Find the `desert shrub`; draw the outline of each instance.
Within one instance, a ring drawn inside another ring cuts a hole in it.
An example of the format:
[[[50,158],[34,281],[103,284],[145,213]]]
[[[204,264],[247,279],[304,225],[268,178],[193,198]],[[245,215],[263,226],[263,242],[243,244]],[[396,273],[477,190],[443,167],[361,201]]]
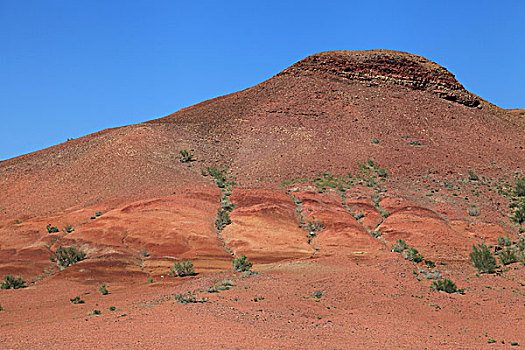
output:
[[[74,231],[74,227],[70,225],[69,225],[63,228],[63,230],[64,232],[69,233],[73,232]]]
[[[383,177],[383,178],[388,176],[388,173],[386,169],[384,168],[378,168],[377,170],[377,174],[379,177]]]
[[[458,292],[458,290],[456,284],[451,280],[447,278],[444,279],[435,281],[432,282],[431,287],[437,291],[443,291],[447,293],[454,293]]]
[[[317,291],[315,291],[312,295],[312,297],[319,299],[322,298],[323,294],[323,292],[319,290]]]
[[[93,310],[93,311],[88,313],[88,315],[100,315],[101,313],[101,311],[99,310]]]
[[[411,247],[406,250],[406,259],[417,263],[423,261],[423,256],[420,254],[419,253],[417,249],[413,247]]]
[[[221,207],[221,208],[218,209],[217,216],[215,223],[216,228],[220,231],[224,229],[227,225],[231,224],[231,219],[229,215],[230,211],[225,209]]]
[[[80,250],[78,252],[74,247],[64,248],[61,245],[55,252],[55,258],[59,265],[65,268],[78,262],[84,259],[86,255],[86,253]]]
[[[436,264],[431,260],[424,260],[424,262],[427,266],[429,268],[435,268],[436,266]]]
[[[96,217],[100,217],[103,213],[100,211],[96,211],[95,214]]]
[[[243,255],[240,257],[232,259],[232,263],[235,270],[239,272],[243,272],[248,271],[252,268],[253,264],[253,263],[249,261],[246,255]]]
[[[356,220],[359,220],[365,216],[363,213],[364,212],[358,211],[353,214],[353,215]]]
[[[508,246],[512,245],[512,241],[510,235],[506,235],[508,236],[498,236],[497,239],[497,244],[502,247],[505,246],[509,247]]]
[[[235,207],[235,203],[234,205],[230,200],[228,196],[222,196],[220,201],[221,207],[222,208],[227,211],[231,212]]]
[[[151,277],[149,277],[147,281],[147,283],[151,283],[149,284],[153,283],[153,278]]]
[[[395,244],[392,244],[392,251],[399,253],[401,253],[407,249],[408,249],[408,246],[406,242],[402,239],[398,239]]]
[[[518,260],[517,256],[516,255],[513,251],[509,249],[505,249],[504,251],[500,252],[499,257],[502,264],[502,265],[506,265],[517,262]]]
[[[511,208],[513,209],[512,220],[517,223],[521,224],[525,222],[525,199],[522,199],[522,200],[516,203],[511,203]]]
[[[194,303],[203,303],[207,301],[207,299],[206,298],[202,298],[198,299],[195,294],[189,291],[187,293],[177,294],[174,295],[174,299],[178,302],[183,304]]]
[[[467,209],[467,211],[470,216],[474,216],[476,217],[480,215],[480,211],[477,207],[473,206]]]
[[[48,233],[55,233],[59,232],[59,229],[57,227],[53,226],[50,224],[49,223],[46,227]]]
[[[79,297],[81,296],[77,296],[73,298],[70,298],[71,303],[76,304],[83,304],[86,302]]]
[[[179,151],[180,157],[180,162],[184,163],[192,161],[193,159],[194,154],[191,152],[185,149]]]
[[[470,257],[473,264],[478,270],[481,273],[494,273],[497,265],[496,260],[492,255],[489,249],[486,245],[482,244],[478,244],[478,248],[473,244],[473,250],[470,254]]]
[[[525,196],[525,177],[521,177],[516,180],[515,188],[515,192],[514,190],[516,196],[521,197]]]
[[[311,233],[315,233],[320,231],[324,229],[325,227],[325,225],[319,220],[314,217],[312,217],[312,220],[308,220],[307,225],[306,223],[305,228],[311,235]]]
[[[21,276],[16,277],[9,274],[4,277],[4,281],[2,283],[0,287],[2,289],[19,289],[24,288],[26,287],[25,283],[26,283],[22,278]]]
[[[180,262],[176,262],[169,272],[170,276],[174,277],[178,276],[181,277],[194,275],[196,274],[193,266],[194,266],[192,261],[188,261],[182,260]]]
[[[103,283],[99,288],[99,290],[102,295],[106,295],[110,293],[109,292],[106,286],[106,283]]]
[[[109,309],[111,311],[115,311],[116,309],[116,307],[114,306],[110,306]]]
[[[375,137],[374,136],[371,140],[371,142],[375,144],[379,144],[380,143],[379,139],[378,139]]]
[[[142,257],[148,257],[150,256],[149,252],[145,249],[142,249],[141,252]]]
[[[227,170],[226,167],[222,166],[220,167],[209,167],[206,169],[208,174],[213,177],[216,184],[219,188],[224,188],[228,186],[233,186],[234,182],[228,180]]]
[[[478,181],[479,179],[479,177],[474,171],[470,170],[468,172],[468,179],[471,181]]]

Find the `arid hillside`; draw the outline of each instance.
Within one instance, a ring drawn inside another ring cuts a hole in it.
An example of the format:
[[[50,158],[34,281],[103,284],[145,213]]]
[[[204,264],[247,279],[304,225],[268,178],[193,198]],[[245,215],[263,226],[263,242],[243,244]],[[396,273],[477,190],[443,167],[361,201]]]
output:
[[[134,125],[106,130],[0,163],[0,276],[21,274],[28,288],[0,290],[0,344],[7,348],[70,348],[81,343],[84,347],[179,348],[275,349],[286,348],[366,348],[453,349],[506,348],[515,342],[525,347],[525,234],[525,121],[520,110],[504,110],[465,90],[450,71],[422,57],[392,50],[324,52],[309,56],[257,86],[191,106],[166,117]],[[484,243],[497,265],[490,271],[481,271],[472,264],[473,246]],[[193,262],[196,274],[184,277],[170,276],[169,269],[182,260]],[[232,271],[232,258],[248,256],[256,273]],[[58,253],[63,246],[86,254],[70,264],[63,264]],[[181,304],[177,293],[194,292],[197,303]],[[449,280],[455,281],[458,290],[446,293],[435,288]],[[102,282],[108,285],[109,295],[99,292]],[[84,303],[73,303],[77,295]]]

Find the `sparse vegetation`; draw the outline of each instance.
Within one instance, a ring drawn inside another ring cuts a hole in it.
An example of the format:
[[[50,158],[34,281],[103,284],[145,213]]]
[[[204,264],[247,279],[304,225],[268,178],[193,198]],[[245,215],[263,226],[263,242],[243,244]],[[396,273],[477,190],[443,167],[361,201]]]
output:
[[[322,298],[323,294],[323,292],[319,290],[317,291],[315,291],[312,295],[312,297],[319,299]]]
[[[525,177],[521,177],[516,180],[515,188],[514,192],[515,196],[520,197],[525,197]]]
[[[64,248],[60,246],[55,252],[55,258],[54,258],[57,262],[59,266],[65,268],[78,262],[85,259],[86,253],[80,250],[77,251],[74,247]]]
[[[198,299],[195,293],[188,291],[187,293],[177,294],[174,295],[174,299],[178,302],[183,304],[194,303],[203,303],[207,301],[209,299],[205,298],[202,298]]]
[[[141,252],[142,257],[149,257],[150,255],[146,249],[142,249]]]
[[[191,152],[185,149],[179,151],[180,157],[180,162],[185,163],[193,161],[194,154]]]
[[[27,287],[25,284],[26,282],[23,280],[21,274],[17,277],[16,277],[9,274],[4,277],[4,281],[2,283],[0,287],[2,289],[19,289]]]
[[[474,171],[470,170],[468,172],[468,179],[471,181],[479,181],[479,177]]]
[[[102,295],[106,295],[110,293],[109,292],[106,286],[106,283],[103,283],[99,288],[99,290]]]
[[[221,207],[221,208],[218,209],[217,216],[215,223],[216,228],[220,231],[222,231],[227,225],[231,224],[231,219],[229,215],[230,211]]]
[[[470,254],[470,257],[473,264],[478,270],[481,273],[494,273],[497,265],[496,260],[492,255],[489,249],[486,245],[482,244],[478,244],[478,246],[473,245],[473,250]]]
[[[58,233],[59,231],[59,229],[57,227],[53,226],[50,224],[49,223],[46,227],[48,233]]]
[[[88,315],[100,315],[102,312],[100,310],[96,310],[97,309],[93,310],[94,311],[88,313]]]
[[[235,271],[239,272],[243,272],[248,271],[252,268],[253,264],[254,263],[250,262],[246,255],[243,255],[240,257],[232,259],[232,263],[235,270]]]
[[[79,297],[81,296],[77,296],[73,298],[70,298],[71,303],[74,304],[83,304],[86,302]]]
[[[505,235],[507,236],[498,236],[497,238],[497,242],[498,246],[503,247],[507,247],[512,245],[512,241],[510,235]]]
[[[480,215],[480,211],[477,207],[473,206],[467,209],[467,211],[470,216],[472,216],[476,217]]]
[[[66,233],[70,233],[74,231],[74,227],[70,225],[67,225],[67,226],[63,228],[63,231]]]
[[[169,275],[173,277],[180,276],[178,277],[191,276],[196,274],[196,273],[194,269],[194,266],[192,261],[188,261],[182,260],[180,262],[176,262],[172,268],[170,270]]]
[[[406,259],[417,263],[423,261],[424,257],[420,254],[419,253],[417,249],[413,247],[409,247],[406,251]]]
[[[499,255],[500,261],[502,265],[506,265],[514,263],[518,261],[518,259],[515,253],[510,249],[506,249],[503,251],[501,251]]]
[[[312,219],[307,222],[305,226],[305,228],[309,233],[309,234],[313,236],[314,235],[325,228],[325,225],[319,220],[314,217],[312,217]]]
[[[463,292],[462,290],[458,290],[456,284],[451,280],[447,278],[444,279],[435,281],[432,282],[431,287],[432,288],[437,291],[443,291],[447,293],[450,293]]]
[[[394,252],[401,253],[407,249],[408,249],[408,246],[406,242],[402,239],[398,239],[395,244],[392,244],[392,251]]]
[[[510,208],[513,209],[512,216],[512,220],[520,225],[525,222],[525,199],[521,199],[521,200],[517,202],[511,203]]]

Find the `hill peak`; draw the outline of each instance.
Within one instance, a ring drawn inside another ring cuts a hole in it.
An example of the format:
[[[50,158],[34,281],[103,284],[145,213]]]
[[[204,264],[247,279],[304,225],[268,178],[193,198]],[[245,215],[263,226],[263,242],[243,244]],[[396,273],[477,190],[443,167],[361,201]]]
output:
[[[415,89],[430,91],[442,98],[460,103],[470,107],[480,106],[480,99],[466,90],[456,79],[454,75],[445,68],[423,57],[399,51],[375,49],[362,51],[330,51],[314,54],[298,62],[280,74],[295,74],[311,73],[322,74],[332,79],[345,79],[364,82],[372,85],[389,84],[406,86]]]

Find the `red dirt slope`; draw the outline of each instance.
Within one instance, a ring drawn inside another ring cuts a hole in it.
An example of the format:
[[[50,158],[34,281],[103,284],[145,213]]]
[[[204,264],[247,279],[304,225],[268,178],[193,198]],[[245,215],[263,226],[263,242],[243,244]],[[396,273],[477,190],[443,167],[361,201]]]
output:
[[[513,186],[525,166],[525,120],[468,92],[446,69],[422,57],[388,50],[326,52],[307,57],[267,81],[246,90],[204,102],[157,120],[104,131],[0,163],[0,276],[21,273],[30,286],[21,290],[0,290],[0,344],[5,348],[61,348],[82,347],[274,349],[311,348],[358,349],[366,348],[453,349],[507,348],[512,341],[525,345],[525,267],[520,262],[498,267],[497,274],[478,275],[468,258],[473,244],[483,242],[495,246],[498,236],[508,235],[513,243],[523,236],[510,218]],[[88,258],[64,269],[49,259],[60,245],[85,250]],[[397,239],[403,239],[437,266],[408,261],[390,249]],[[449,294],[430,290],[431,278],[450,277],[466,294]],[[219,189],[204,169],[223,165],[234,188]],[[242,274],[231,270],[231,257],[248,255],[259,275]],[[169,268],[182,259],[194,262],[197,276],[169,277]],[[174,294],[189,291],[210,299],[206,303],[186,305],[175,303]],[[223,231],[215,226],[222,208],[233,207]],[[208,288],[230,277],[234,286],[216,293]],[[179,162],[179,150],[192,150],[195,161]],[[109,295],[99,294],[100,283],[108,283]],[[72,304],[69,299],[79,295],[86,304]],[[59,232],[47,233],[47,224],[60,228]],[[87,315],[94,310],[101,310],[101,316]]]

